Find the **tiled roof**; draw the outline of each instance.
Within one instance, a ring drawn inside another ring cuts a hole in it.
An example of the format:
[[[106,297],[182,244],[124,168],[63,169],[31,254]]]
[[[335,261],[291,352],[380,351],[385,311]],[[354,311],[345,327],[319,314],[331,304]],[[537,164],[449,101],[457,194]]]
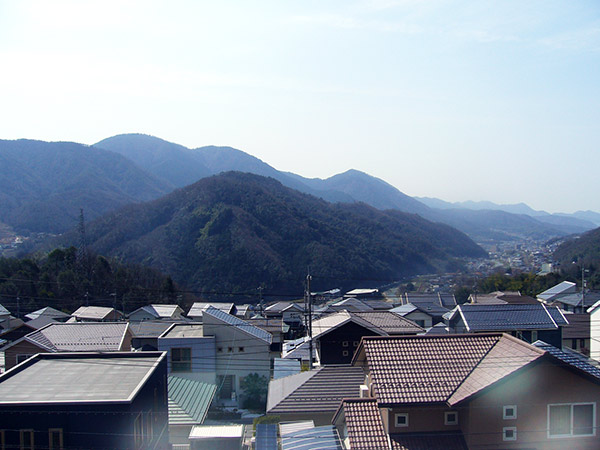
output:
[[[336,302],[329,305],[329,308],[332,309],[338,310],[342,309],[356,311],[370,311],[374,309],[370,306],[364,301],[359,300],[355,298],[347,298]]]
[[[343,411],[351,450],[389,450],[388,438],[383,425],[376,399],[363,398],[365,399],[345,399],[340,406],[338,414]]]
[[[88,351],[119,351],[125,335],[128,325],[126,322],[113,323],[107,322],[96,323],[85,322],[81,323],[53,323],[43,328],[26,335],[23,339],[47,349],[53,352],[70,352],[75,351],[79,352]]]
[[[358,361],[366,360],[377,400],[381,404],[386,404],[460,401],[506,375],[515,371],[541,356],[543,352],[522,341],[504,334],[478,334],[468,335],[381,337],[370,337],[364,338],[354,358]]]
[[[596,361],[568,348],[561,350],[553,346],[542,341],[536,341],[533,345],[547,352],[555,358],[562,362],[581,370],[594,377],[600,380],[600,369],[598,361]]]
[[[189,317],[202,317],[203,311],[207,309],[212,306],[212,307],[222,311],[228,314],[230,313],[234,307],[234,303],[218,303],[198,302],[194,302],[187,315]]]
[[[341,400],[345,398],[355,398],[360,396],[360,385],[364,383],[365,376],[362,368],[346,365],[338,365],[336,366],[325,366],[298,374],[270,381],[267,404],[267,411],[271,414],[291,413],[300,412],[335,412]]]
[[[230,314],[224,312],[211,306],[210,306],[203,312],[228,325],[236,327],[236,328],[245,332],[250,335],[260,339],[270,344],[271,344],[273,337],[270,333]]]
[[[448,309],[454,308],[457,304],[454,295],[450,293],[423,293],[405,292],[402,299],[402,304],[411,303],[416,305],[421,304],[434,304]]]
[[[564,314],[570,324],[564,327],[563,328],[562,339],[589,339],[591,334],[590,321],[590,315],[586,313],[574,314],[568,314]]]
[[[413,322],[399,315],[389,311],[374,311],[370,312],[357,312],[350,314],[384,331],[389,335],[418,333],[426,331],[424,329],[418,326]]]
[[[461,432],[446,432],[444,433],[430,433],[414,434],[410,433],[394,434],[390,435],[391,446],[392,450],[469,450]]]
[[[82,306],[73,312],[72,316],[80,319],[99,320],[105,319],[111,312],[115,311],[114,308],[109,307],[91,306]]]
[[[444,314],[451,310],[442,306],[437,303],[431,302],[419,301],[414,303],[411,302],[392,309],[391,312],[397,312],[403,315],[405,315],[411,312],[416,309],[429,315],[433,317],[440,317]]]
[[[556,329],[560,326],[568,324],[561,312],[555,307],[548,307],[541,303],[536,304],[529,304],[517,305],[513,304],[497,305],[491,305],[469,304],[460,305],[452,312],[451,320],[459,315],[461,316],[468,330],[472,332],[483,331],[537,330],[548,329]]]
[[[582,301],[582,296],[581,292],[577,292],[558,297],[553,301],[560,303],[569,305],[574,307],[581,306],[585,307],[589,307],[593,305],[600,300],[600,293],[594,292],[586,292],[583,298],[583,304]]]
[[[217,388],[215,384],[191,377],[185,377],[173,375],[169,375],[168,380],[169,414],[169,424],[202,424],[204,420]]]
[[[303,311],[304,309],[303,305],[301,305],[295,302],[287,301],[281,301],[270,305],[265,308],[265,312],[266,311],[273,313],[281,313],[285,310],[289,308],[295,309],[299,311]]]
[[[60,311],[48,306],[28,314],[25,317],[31,320],[36,319],[40,317],[44,317],[52,319],[65,319],[69,317],[69,314],[63,313],[65,312]]]

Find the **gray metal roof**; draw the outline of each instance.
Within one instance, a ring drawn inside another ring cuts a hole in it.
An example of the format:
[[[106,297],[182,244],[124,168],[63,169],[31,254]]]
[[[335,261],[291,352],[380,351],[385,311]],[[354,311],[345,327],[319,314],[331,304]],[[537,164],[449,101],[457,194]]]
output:
[[[234,307],[234,303],[222,303],[194,302],[187,315],[189,317],[202,317],[202,313],[211,306],[224,312],[229,314]]]
[[[547,301],[552,301],[555,297],[569,293],[575,292],[576,284],[568,281],[564,281],[556,285],[537,295],[537,297]]]
[[[70,315],[49,306],[43,308],[28,314],[25,317],[31,320],[36,319],[40,317],[44,317],[52,319],[65,319],[71,316]]]
[[[4,306],[0,304],[0,315],[10,315],[10,313]]]
[[[129,314],[129,316],[133,315],[138,311],[144,311],[153,316],[157,318],[176,318],[180,316],[183,311],[178,305],[174,304],[152,304],[144,306]]]
[[[129,323],[129,327],[132,333],[133,337],[138,338],[156,338],[163,334],[172,324],[172,323],[162,321],[158,322],[150,321],[135,321]]]
[[[191,338],[204,337],[203,330],[203,325],[198,323],[194,324],[174,324],[164,333],[160,337],[161,339],[166,338]]]
[[[169,375],[168,380],[169,414],[169,425],[182,424],[202,424],[204,421],[209,408],[217,389],[216,384],[204,381],[203,379],[196,379],[192,376],[183,376]]]
[[[600,300],[600,293],[594,292],[586,292],[583,297],[581,292],[562,295],[553,300],[556,302],[566,304],[575,307],[581,306],[588,307],[593,305]]]
[[[0,405],[15,404],[36,404],[118,402],[130,403],[142,387],[146,380],[154,371],[165,354],[157,352],[130,352],[97,354],[89,353],[55,353],[39,354],[20,364],[0,376]]]
[[[66,351],[71,352],[76,351],[80,352],[85,351],[107,351],[112,352],[121,350],[121,347],[128,328],[128,323],[124,322],[118,322],[114,323],[108,322],[80,322],[76,323],[53,323],[43,328],[28,334],[23,339],[54,352],[59,352]]]
[[[469,331],[484,331],[541,330],[556,329],[560,326],[568,325],[568,323],[558,308],[554,307],[548,307],[541,303],[536,305],[524,304],[520,305],[516,304],[494,305],[466,304],[458,306],[452,314],[452,319],[460,314]]]
[[[81,306],[71,315],[79,319],[96,320],[103,320],[108,317],[111,312],[116,311],[111,307],[89,306]]]
[[[248,334],[271,344],[273,337],[270,333],[247,322],[237,317],[210,306],[203,312],[228,325],[233,326],[240,330],[244,331]]]

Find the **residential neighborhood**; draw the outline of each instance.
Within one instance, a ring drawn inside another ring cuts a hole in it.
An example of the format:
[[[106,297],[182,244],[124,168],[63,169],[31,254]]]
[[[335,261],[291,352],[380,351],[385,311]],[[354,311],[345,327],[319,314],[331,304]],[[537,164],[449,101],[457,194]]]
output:
[[[593,292],[582,293],[572,284],[562,283],[532,298],[513,291],[474,296],[460,305],[451,294],[406,293],[392,300],[369,288],[335,296],[315,296],[315,303],[285,300],[259,305],[201,302],[186,309],[176,304],[150,304],[126,314],[107,306],[85,305],[70,313],[48,306],[17,318],[3,305],[0,357],[0,437],[3,448],[266,449],[523,449],[600,449],[597,407],[600,401],[600,364],[595,357],[600,336],[592,324],[600,318],[600,303]]]

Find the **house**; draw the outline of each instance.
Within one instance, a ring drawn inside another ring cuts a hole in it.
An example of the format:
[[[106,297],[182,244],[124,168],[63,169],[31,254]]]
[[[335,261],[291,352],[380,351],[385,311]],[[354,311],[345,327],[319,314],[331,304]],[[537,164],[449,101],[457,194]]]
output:
[[[213,382],[216,375],[216,351],[215,336],[205,334],[203,324],[182,324],[174,323],[158,338],[158,350],[167,353],[168,369],[169,374],[190,373],[208,373],[213,375]]]
[[[392,312],[386,311],[354,312],[342,311],[325,316],[313,321],[312,326],[312,336],[318,357],[318,361],[320,365],[333,364],[348,364],[351,360],[354,353],[362,337],[377,335],[381,336],[405,334],[416,334],[426,331],[414,323]]]
[[[82,306],[72,313],[70,321],[83,322],[113,322],[121,320],[124,318],[123,314],[111,307],[89,306]]]
[[[600,326],[597,325],[600,324],[600,300],[586,310],[590,317],[590,357],[596,360],[600,360]]]
[[[509,292],[497,291],[487,294],[471,294],[469,297],[468,303],[473,304],[484,304],[488,305],[493,304],[535,304],[539,302],[536,299],[527,295],[523,295],[519,292]]]
[[[127,323],[123,322],[112,323],[106,322],[99,323],[83,322],[81,323],[53,323],[30,333],[2,348],[4,355],[6,369],[9,369],[38,353],[77,352],[88,352],[92,351],[107,352],[131,351],[131,333]]]
[[[562,349],[569,348],[579,352],[586,356],[590,356],[591,340],[591,328],[590,315],[586,313],[574,314],[576,313],[564,313],[569,323],[568,325],[563,327],[562,344]]]
[[[266,331],[232,315],[226,313],[214,307],[208,307],[203,313],[203,328],[205,336],[213,336],[215,340],[216,352],[216,370],[218,390],[216,398],[217,403],[224,406],[243,406],[245,401],[245,394],[242,387],[244,378],[249,375],[256,374],[265,379],[265,386],[271,376],[271,362],[270,349],[273,339],[272,335]]]
[[[558,308],[539,303],[534,305],[526,304],[483,305],[479,304],[466,304],[457,306],[448,317],[448,328],[455,333],[476,333],[496,331],[509,333],[531,343],[539,339],[558,347],[562,347],[562,330],[564,326],[568,325],[568,321]]]
[[[190,446],[189,436],[193,427],[204,423],[210,406],[216,393],[217,387],[214,381],[214,376],[207,378],[197,374],[180,374],[172,374],[168,376],[168,412],[169,434],[169,443],[175,446],[179,445],[184,446]]]
[[[599,419],[596,408],[600,401],[600,370],[583,359],[576,359],[549,344],[537,341],[535,346],[507,334],[488,333],[467,335],[364,337],[352,363],[363,368],[366,374],[366,385],[363,398],[343,400],[332,420],[348,449],[472,449],[593,449],[600,448]]]
[[[129,322],[129,326],[132,336],[131,345],[133,349],[145,351],[158,351],[158,339],[167,329],[174,324],[164,321],[142,321],[140,322]]]
[[[578,292],[577,291],[576,283],[571,282],[567,281],[564,281],[556,285],[537,295],[537,299],[542,302],[549,304],[562,296]]]
[[[168,445],[166,366],[165,354],[156,352],[98,353],[70,353],[38,354],[0,376],[0,439],[5,448],[32,449],[36,448],[136,449],[147,448],[166,449]]]
[[[390,311],[399,315],[415,323],[419,326],[427,329],[444,322],[444,315],[450,311],[449,309],[434,302],[425,302],[421,301],[414,304],[412,303],[408,303],[392,308]]]
[[[584,293],[578,292],[568,294],[557,297],[550,304],[558,307],[564,311],[576,313],[585,313],[588,308],[592,306],[597,302],[600,301],[600,293],[585,291]]]
[[[210,303],[206,302],[195,302],[192,306],[188,312],[187,317],[193,320],[201,322],[203,315],[203,311],[211,307],[218,309],[227,314],[236,315],[236,308],[234,303],[222,303],[214,302]]]
[[[183,309],[177,305],[159,304],[151,304],[139,308],[128,315],[130,321],[162,320],[183,320]]]
[[[266,331],[272,335],[272,342],[270,347],[271,357],[274,358],[281,356],[282,349],[282,345],[285,339],[285,336],[289,334],[290,329],[290,325],[286,323],[280,318],[263,318],[255,317],[250,319],[245,319],[246,322],[250,324]]]
[[[69,319],[70,315],[49,306],[45,307],[25,315],[26,318],[30,320],[35,320],[43,317],[51,319],[55,321],[63,322]]]
[[[293,327],[301,327],[304,321],[304,314],[305,316],[304,306],[296,302],[280,301],[266,307],[263,312],[264,318],[278,318],[287,324]]]
[[[267,414],[279,416],[281,422],[311,420],[318,425],[327,425],[331,423],[333,416],[342,400],[346,398],[358,398],[361,394],[360,387],[365,381],[365,375],[361,367],[354,366],[348,365],[329,365],[270,381],[269,386],[267,404]]]

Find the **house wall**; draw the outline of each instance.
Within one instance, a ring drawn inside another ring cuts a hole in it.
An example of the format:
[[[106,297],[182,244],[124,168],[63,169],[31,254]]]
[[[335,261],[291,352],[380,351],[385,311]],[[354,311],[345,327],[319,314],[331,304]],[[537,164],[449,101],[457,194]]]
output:
[[[140,310],[130,314],[128,317],[130,321],[140,321],[153,320],[157,320],[158,318],[148,312],[144,310]]]
[[[191,373],[216,373],[216,345],[214,336],[205,336],[203,337],[171,338],[158,338],[158,351],[167,351],[168,373],[172,373],[171,360],[171,348],[191,348]],[[184,372],[175,372],[178,373],[186,373]]]
[[[241,404],[240,397],[244,397],[240,384],[243,377],[254,373],[266,377],[268,384],[271,374],[271,360],[269,350],[270,345],[261,339],[252,336],[234,326],[224,323],[206,313],[203,318],[204,334],[214,336],[216,349],[216,372],[219,385],[219,377],[232,376],[234,395],[228,399],[220,398],[220,391],[216,395],[216,399],[236,405]]]
[[[351,321],[319,337],[318,341],[320,361],[322,365],[327,364],[349,364],[363,336],[377,336],[377,334],[368,329],[356,324]]]
[[[441,404],[436,406],[410,406],[398,408],[389,408],[382,416],[384,427],[389,434],[402,433],[440,432],[444,431],[455,432],[460,430],[461,419],[465,413],[461,410],[457,408],[451,408],[445,405]],[[457,411],[459,415],[458,425],[445,425],[444,417],[446,412]],[[408,412],[408,426],[404,427],[400,427],[396,426],[396,414],[404,414]]]
[[[513,449],[530,448],[584,450],[600,449],[600,436],[597,429],[595,437],[548,438],[548,404],[596,402],[596,428],[599,424],[598,411],[600,404],[600,386],[579,375],[544,358],[541,362],[480,395],[469,403],[467,415],[461,423],[461,428],[470,449]],[[502,441],[503,427],[517,427],[517,441]],[[503,420],[503,409],[504,405],[517,405],[517,419]]]
[[[8,348],[4,351],[5,359],[5,371],[17,365],[17,355],[30,355],[32,356],[38,353],[48,353],[47,351],[27,341],[21,341]]]
[[[590,357],[596,360],[600,360],[600,326],[594,325],[596,326],[590,326]],[[590,315],[590,324],[600,324],[600,307],[596,307]]]
[[[405,318],[414,322],[418,324],[420,324],[421,323],[417,321],[422,321],[423,325],[419,325],[425,328],[428,328],[433,326],[433,320],[431,316],[420,311],[414,311],[404,316]]]

